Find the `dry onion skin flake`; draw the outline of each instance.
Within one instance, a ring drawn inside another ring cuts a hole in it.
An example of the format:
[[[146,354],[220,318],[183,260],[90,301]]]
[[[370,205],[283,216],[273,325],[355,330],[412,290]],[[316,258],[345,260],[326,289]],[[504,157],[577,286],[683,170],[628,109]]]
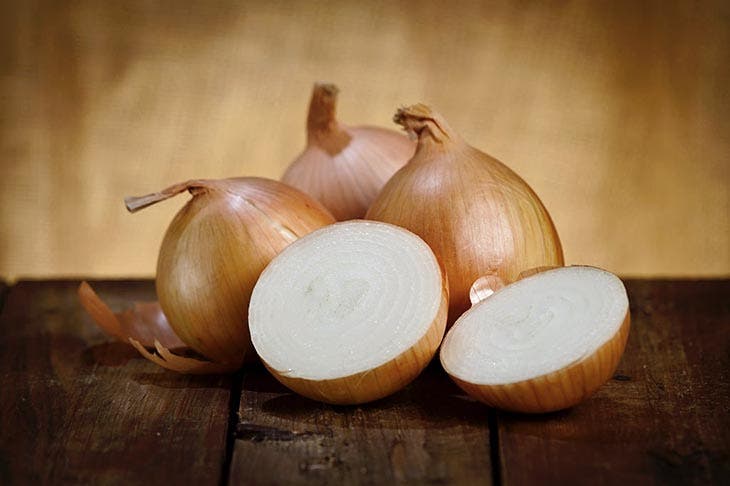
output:
[[[572,266],[546,270],[524,278],[480,299],[479,291],[471,293],[476,304],[458,320],[446,335],[439,354],[442,366],[455,382],[471,396],[493,407],[515,412],[542,413],[568,408],[586,399],[613,375],[625,347],[630,327],[629,301],[624,286],[618,276],[594,267]]]
[[[252,342],[263,363],[279,381],[292,390],[308,398],[332,404],[359,404],[383,398],[401,389],[414,379],[434,356],[445,331],[448,303],[448,291],[442,270],[429,246],[417,236],[404,229],[389,224],[366,221],[350,221],[322,228],[296,241],[276,257],[263,272],[253,291],[249,309],[249,323]]]

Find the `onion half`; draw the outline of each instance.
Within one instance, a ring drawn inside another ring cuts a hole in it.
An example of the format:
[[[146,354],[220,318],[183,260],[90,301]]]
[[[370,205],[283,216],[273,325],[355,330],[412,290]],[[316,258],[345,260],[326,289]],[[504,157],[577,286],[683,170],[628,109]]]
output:
[[[447,311],[448,291],[440,265],[428,245],[415,235],[399,227],[377,222],[351,221],[322,228],[290,245],[269,264],[254,288],[249,309],[249,323],[253,345],[265,365],[280,382],[297,393],[316,400],[336,404],[354,404],[372,401],[396,392],[413,380],[433,357],[443,337]]]
[[[455,382],[471,396],[491,406],[511,411],[537,413],[553,411],[570,407],[587,398],[611,377],[617,366],[626,344],[630,325],[629,302],[623,283],[615,275],[594,267],[573,266],[546,270],[524,278],[495,292],[477,303],[458,320],[446,335],[439,354],[442,366]],[[478,291],[473,293],[476,301],[480,299]]]

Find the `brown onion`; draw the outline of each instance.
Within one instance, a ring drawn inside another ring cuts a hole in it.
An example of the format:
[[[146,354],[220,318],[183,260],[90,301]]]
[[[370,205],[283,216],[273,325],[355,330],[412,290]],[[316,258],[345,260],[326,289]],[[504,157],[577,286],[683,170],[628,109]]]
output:
[[[158,258],[156,286],[161,312],[151,303],[115,316],[85,282],[78,290],[82,303],[101,326],[114,336],[129,340],[146,357],[166,368],[186,372],[213,372],[235,370],[246,360],[253,358],[247,320],[248,303],[254,286],[261,272],[274,256],[296,239],[335,221],[321,204],[297,190],[279,182],[258,178],[235,178],[220,180],[194,180],[175,185],[160,192],[126,200],[128,210],[135,211],[187,191],[194,195],[174,218],[165,235]],[[171,353],[168,348],[188,347],[204,359],[198,359]],[[155,355],[144,348],[156,349]]]
[[[394,120],[419,138],[416,152],[411,160],[390,179],[368,211],[366,218],[392,223],[407,228],[422,237],[432,248],[446,269],[450,292],[449,322],[453,323],[470,306],[469,293],[471,285],[478,277],[491,275],[507,283],[514,281],[522,270],[533,267],[563,265],[563,254],[557,232],[547,211],[533,190],[515,173],[499,161],[467,144],[446,122],[443,117],[426,106],[420,104],[398,110]]]
[[[282,180],[317,199],[339,220],[362,218],[370,205],[386,182],[414,154],[415,144],[405,136],[392,130],[369,126],[349,127],[338,122],[335,116],[338,89],[333,84],[316,84],[313,90],[307,122],[307,147],[291,164],[283,175]]]

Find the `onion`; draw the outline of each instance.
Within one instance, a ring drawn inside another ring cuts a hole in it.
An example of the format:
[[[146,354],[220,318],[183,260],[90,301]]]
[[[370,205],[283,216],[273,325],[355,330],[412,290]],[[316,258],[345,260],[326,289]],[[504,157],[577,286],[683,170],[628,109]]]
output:
[[[439,263],[426,243],[415,235],[399,227],[377,222],[352,221],[329,226],[316,231],[292,244],[273,260],[262,274],[253,291],[249,311],[249,323],[253,345],[265,365],[280,382],[294,391],[309,398],[333,404],[358,404],[378,399],[398,391],[414,379],[433,357],[443,337],[447,311],[448,292]]]
[[[335,117],[337,89],[333,84],[315,84],[312,95],[307,122],[307,147],[290,165],[281,180],[309,194],[318,200],[339,220],[362,218],[375,197],[389,178],[414,154],[415,144],[405,136],[392,130],[368,126],[350,127],[340,124]]]
[[[625,347],[630,325],[628,298],[621,280],[609,272],[591,267],[574,266],[547,270],[524,278],[483,299],[475,291],[475,305],[458,320],[446,335],[440,353],[442,366],[455,382],[471,396],[491,406],[511,411],[539,413],[568,408],[587,398],[613,375]]]
[[[367,213],[366,218],[395,224],[415,232],[429,244],[446,269],[450,292],[449,324],[469,308],[469,287],[479,276],[492,275],[508,283],[513,281],[523,269],[540,266],[563,265],[562,248],[551,218],[536,194],[520,177],[502,163],[470,146],[452,129],[440,115],[423,104],[399,109],[394,120],[419,137],[415,156],[389,180]]]
[[[258,178],[237,178],[220,180],[194,180],[175,185],[160,192],[126,200],[128,210],[135,211],[188,190],[193,196],[174,218],[167,231],[161,246],[158,260],[156,286],[159,304],[137,304],[135,308],[115,316],[86,283],[78,289],[82,303],[99,325],[111,335],[130,341],[144,356],[168,369],[187,372],[215,372],[235,370],[246,360],[253,358],[247,322],[247,309],[251,293],[258,276],[275,255],[296,239],[318,228],[334,222],[333,218],[321,204],[299,191],[279,182]],[[204,359],[172,354],[170,348],[189,348]],[[155,347],[157,355],[147,351],[144,347]]]

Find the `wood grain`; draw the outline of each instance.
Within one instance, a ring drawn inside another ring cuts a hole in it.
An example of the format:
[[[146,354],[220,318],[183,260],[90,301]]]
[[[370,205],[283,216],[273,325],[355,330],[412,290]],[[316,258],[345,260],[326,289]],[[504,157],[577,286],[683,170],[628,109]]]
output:
[[[343,123],[397,127],[390,121],[397,107],[423,101],[437,108],[470,143],[509,165],[533,187],[553,217],[569,263],[593,264],[624,275],[730,275],[730,89],[730,2],[719,0],[697,2],[646,0],[532,2],[503,0],[456,0],[445,2],[302,0],[180,2],[176,1],[0,0],[0,276],[61,275],[152,276],[163,233],[182,200],[134,216],[125,213],[123,196],[149,193],[185,179],[253,175],[278,177],[304,147],[307,105],[314,81],[334,81],[341,87],[339,114]]]
[[[339,407],[321,404],[292,394],[260,368],[245,374],[230,479],[231,484],[391,484],[396,483],[491,484],[492,477],[489,442],[488,409],[469,399],[452,384],[438,364],[431,364],[413,384],[389,398],[367,405],[355,407]]]
[[[50,282],[20,282],[12,288],[0,318],[0,389],[3,397],[0,405],[0,484],[166,484],[217,484],[223,472],[229,405],[230,377],[190,377],[167,372],[141,358],[131,346],[109,340],[98,331],[77,303],[76,292],[77,281]],[[94,285],[112,306],[121,306],[135,299],[150,299],[154,294],[152,282],[99,282]]]
[[[239,391],[240,377],[188,377],[161,371],[124,344],[108,342],[83,314],[75,298],[76,281],[22,282],[11,288],[0,316],[0,431],[0,484],[156,484],[169,481],[184,484],[389,484],[393,483],[506,484],[584,484],[589,477],[590,484],[724,484],[730,476],[730,381],[727,376],[730,365],[730,280],[704,281],[627,281],[632,308],[632,329],[626,352],[614,378],[592,398],[569,411],[537,416],[496,413],[464,396],[434,363],[408,388],[389,398],[362,407],[337,407],[320,404],[294,395],[275,381],[260,365],[247,368]],[[154,295],[151,282],[116,282],[93,283],[113,307]],[[226,454],[226,423],[236,432],[228,437],[232,457]]]
[[[625,354],[613,379],[588,401],[570,410],[543,416],[530,417],[499,413],[499,446],[503,484],[579,484],[590,478],[590,484],[723,484],[730,476],[730,381],[727,374],[730,369],[730,281],[646,281],[635,280],[626,282],[632,309],[632,327]]]

